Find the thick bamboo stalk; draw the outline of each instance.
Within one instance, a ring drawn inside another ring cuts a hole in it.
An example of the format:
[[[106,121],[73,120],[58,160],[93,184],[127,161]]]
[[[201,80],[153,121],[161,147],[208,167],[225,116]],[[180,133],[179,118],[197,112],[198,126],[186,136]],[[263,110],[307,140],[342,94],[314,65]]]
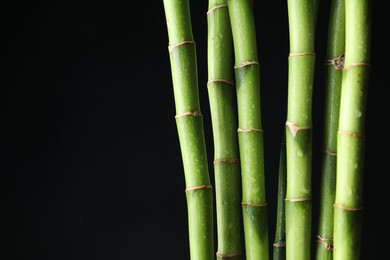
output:
[[[260,72],[257,54],[257,47],[255,26],[253,12],[252,0],[228,0],[228,7],[231,20],[235,57],[235,73],[237,94],[238,116],[238,134],[241,165],[242,185],[242,203],[244,234],[246,259],[250,260],[257,259],[268,259],[269,255],[268,233],[267,206],[265,189],[263,135],[261,118],[260,95]]]
[[[364,137],[365,123],[365,115],[369,75],[371,24],[371,9],[369,0],[345,0],[346,33],[345,54],[345,60],[343,72],[339,120],[339,127],[337,139],[337,167],[336,194],[334,208],[334,259],[339,260],[359,259],[360,255],[361,233],[363,201],[362,195],[363,183],[365,141]]]
[[[234,81],[233,58],[233,45],[229,14],[226,0],[209,0],[209,11],[207,12],[208,26],[208,90],[213,132],[214,148],[214,167],[216,199],[217,232],[218,250],[216,254],[218,259],[242,259],[241,236],[241,212],[240,208],[241,196],[241,177],[239,159],[239,153],[237,133],[237,114],[236,93]]]
[[[210,182],[203,125],[203,120],[201,115],[198,90],[196,50],[192,32],[190,13],[188,0],[164,0],[164,7],[166,18],[168,31],[170,60],[176,112],[176,121],[183,163],[185,179],[189,229],[190,258],[193,260],[210,260],[214,259],[214,242],[213,237],[214,233],[213,216],[213,195]]]
[[[279,163],[278,184],[277,210],[276,228],[274,244],[273,243],[274,248],[273,253],[273,260],[286,260],[286,241],[285,218],[285,209],[286,187],[287,178],[286,155],[286,147],[285,138],[283,138],[283,142],[281,144]]]
[[[311,239],[311,182],[312,138],[311,130],[312,128],[312,98],[315,54],[314,49],[314,13],[313,0],[288,0],[289,36],[290,34],[290,50],[288,68],[288,100],[286,128],[287,181],[286,204],[286,241],[287,245],[286,252],[287,259],[297,259],[301,260],[310,259]]]
[[[339,119],[340,97],[341,90],[342,70],[344,63],[345,39],[345,14],[344,1],[336,0],[332,0],[329,19],[327,57],[325,70],[326,76],[324,128],[323,145],[323,151],[320,190],[319,222],[316,253],[316,260],[328,260],[333,259],[333,218],[334,214],[333,205],[335,200],[337,149],[337,134]]]

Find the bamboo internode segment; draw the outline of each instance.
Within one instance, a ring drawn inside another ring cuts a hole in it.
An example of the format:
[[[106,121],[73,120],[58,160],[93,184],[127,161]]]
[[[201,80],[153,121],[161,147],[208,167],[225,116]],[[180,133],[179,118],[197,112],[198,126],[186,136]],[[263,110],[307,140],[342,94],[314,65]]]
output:
[[[232,82],[224,79],[211,79],[213,80],[209,80],[207,83],[207,85],[209,85],[215,83],[221,83],[233,86],[236,85]]]
[[[193,41],[183,41],[181,42],[173,45],[169,45],[168,48],[169,52],[172,52],[175,48],[188,44],[195,44],[195,42]]]
[[[257,204],[249,202],[241,202],[242,205],[255,207],[259,208],[263,207],[267,207],[268,204],[266,202],[263,204]]]
[[[330,238],[322,237],[319,235],[317,235],[318,240],[317,238],[316,242],[319,243],[320,243],[324,245],[325,249],[329,251],[333,251],[333,238]]]
[[[199,111],[189,111],[176,115],[175,116],[176,119],[181,118],[187,116],[202,116],[201,112]]]
[[[368,68],[370,65],[371,64],[364,62],[355,62],[357,63],[352,63],[348,66],[343,68],[343,70],[347,70],[355,67],[367,66]]]
[[[298,131],[303,130],[308,130],[312,128],[311,126],[305,126],[301,127],[299,126],[294,122],[287,121],[285,124],[287,126],[288,126],[293,138],[295,138],[297,134]]]
[[[213,187],[210,185],[201,185],[197,186],[187,187],[185,190],[185,192],[188,192],[196,190],[205,189],[210,189]]]
[[[273,243],[273,246],[276,247],[286,247],[286,242],[284,241],[281,241]]]
[[[236,252],[224,254],[224,253],[217,252],[216,255],[219,259],[224,259],[233,258],[239,256],[243,255],[242,254],[241,252]]]
[[[347,211],[359,211],[363,210],[363,207],[347,207],[341,204],[335,204],[333,205],[335,209],[339,209]]]
[[[223,158],[219,159],[215,159],[213,163],[214,164],[222,163],[231,164],[235,164],[239,163],[239,159],[237,158]]]
[[[345,54],[344,53],[339,56],[335,58],[327,60],[325,63],[325,65],[331,65],[337,70],[342,70],[344,67]]]
[[[286,198],[285,200],[293,203],[296,202],[302,202],[311,201],[311,197],[304,197],[300,198]]]
[[[237,69],[252,65],[258,65],[260,64],[256,61],[245,61],[247,62],[242,62],[241,64],[234,66],[234,69]]]
[[[330,150],[326,150],[322,151],[326,154],[327,154],[331,156],[337,156],[337,154],[329,151]]]
[[[238,128],[237,131],[238,133],[249,132],[261,132],[262,134],[263,130],[262,129],[250,128],[246,129]]]
[[[289,58],[293,57],[310,56],[314,57],[317,55],[313,52],[302,52],[300,53],[289,53],[288,59]]]
[[[214,7],[207,11],[207,15],[216,10],[217,9],[223,8],[227,8],[228,7],[227,4],[224,4],[215,6]]]
[[[349,135],[353,137],[359,138],[363,138],[366,136],[362,133],[361,133],[350,131],[345,131],[339,130],[337,133],[340,135]]]

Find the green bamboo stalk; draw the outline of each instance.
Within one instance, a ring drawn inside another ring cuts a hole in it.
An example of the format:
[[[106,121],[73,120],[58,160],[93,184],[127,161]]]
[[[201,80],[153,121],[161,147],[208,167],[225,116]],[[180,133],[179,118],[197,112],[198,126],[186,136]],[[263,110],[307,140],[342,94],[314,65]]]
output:
[[[238,114],[238,134],[241,165],[242,187],[242,202],[244,234],[246,259],[250,260],[269,259],[268,226],[265,187],[264,165],[263,134],[261,118],[260,93],[260,72],[257,54],[257,47],[255,25],[253,13],[253,6],[251,0],[227,0],[231,23],[235,56],[235,72],[237,96]]]
[[[318,12],[320,1],[321,0],[313,0],[313,4],[314,16],[314,28],[316,28],[317,22]]]
[[[170,61],[176,113],[176,121],[184,169],[189,229],[190,260],[210,260],[214,259],[214,242],[213,238],[214,234],[213,217],[213,195],[210,183],[203,124],[200,108],[198,88],[197,62],[196,57],[196,49],[193,37],[192,30],[189,6],[188,0],[163,0],[168,32]]]
[[[290,50],[288,68],[288,100],[286,128],[287,181],[286,204],[286,253],[287,259],[297,259],[301,260],[310,259],[311,243],[311,213],[312,209],[311,200],[311,182],[312,138],[311,130],[312,126],[312,98],[315,55],[314,50],[314,20],[315,16],[313,0],[288,0],[288,9],[290,44]]]
[[[341,90],[342,70],[344,63],[345,39],[345,10],[344,1],[336,0],[332,0],[329,19],[327,57],[325,72],[326,76],[325,105],[323,146],[323,151],[321,175],[319,220],[318,235],[316,251],[316,260],[328,260],[333,259],[333,219],[334,213],[333,206],[335,199],[337,151],[337,134],[339,119],[340,97]]]
[[[334,209],[334,259],[339,260],[359,259],[360,255],[361,233],[363,201],[362,197],[364,164],[365,138],[364,140],[365,120],[365,115],[369,75],[371,24],[371,9],[369,0],[345,0],[346,35],[345,52],[345,60],[343,72],[339,120],[339,127],[337,139],[337,164],[336,193]]]
[[[274,246],[273,255],[273,260],[286,260],[286,241],[285,218],[285,204],[286,192],[287,178],[286,155],[286,149],[285,136],[281,144],[279,164],[278,183],[277,211],[276,227],[275,238],[273,246]]]
[[[207,12],[208,26],[208,90],[213,132],[214,146],[214,165],[216,197],[216,206],[218,245],[217,259],[242,259],[241,236],[241,216],[240,212],[241,192],[241,183],[238,142],[237,133],[237,114],[236,93],[234,85],[233,58],[233,45],[229,14],[226,0],[209,0],[209,11]]]

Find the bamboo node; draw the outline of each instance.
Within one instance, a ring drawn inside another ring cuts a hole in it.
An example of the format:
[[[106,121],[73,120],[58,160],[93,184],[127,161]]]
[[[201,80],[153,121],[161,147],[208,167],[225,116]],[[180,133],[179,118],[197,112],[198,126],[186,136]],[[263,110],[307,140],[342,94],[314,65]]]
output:
[[[181,42],[173,45],[169,45],[168,48],[169,52],[172,52],[175,48],[188,44],[195,44],[195,42],[193,41],[183,41]]]
[[[205,189],[210,189],[213,187],[210,185],[201,185],[197,186],[187,187],[185,190],[185,192],[188,192],[196,190]]]
[[[337,154],[329,151],[330,150],[326,150],[322,151],[326,154],[327,154],[331,156],[337,156]]]
[[[273,243],[273,246],[276,247],[286,247],[286,242],[284,241],[281,241]]]
[[[292,57],[301,56],[310,56],[314,57],[316,56],[315,52],[304,52],[300,53],[289,53],[289,54],[288,58]]]
[[[252,65],[258,65],[260,64],[256,61],[244,61],[246,62],[242,62],[241,64],[234,66],[234,69],[238,69],[244,67]]]
[[[240,256],[243,254],[240,252],[236,252],[224,254],[224,253],[217,252],[216,255],[219,258],[225,259],[229,258],[238,257],[236,256]]]
[[[333,238],[330,238],[322,237],[319,235],[317,235],[318,240],[315,241],[318,243],[320,243],[324,245],[325,249],[329,251],[333,251]]]
[[[296,126],[298,125],[294,122],[287,121],[285,124],[287,126],[288,126],[293,138],[295,138],[297,134],[298,131],[303,130],[308,130],[312,128],[311,126],[304,127]]]
[[[369,67],[370,65],[369,63],[361,62],[357,62],[355,63],[350,63],[352,64],[348,66],[343,68],[343,70],[347,70],[352,68],[354,67],[358,67],[365,66]]]
[[[202,116],[203,115],[199,112],[201,111],[189,111],[185,112],[181,114],[175,115],[175,117],[176,119],[187,116],[194,116],[194,117],[198,116]]]
[[[285,201],[294,202],[292,203],[296,202],[300,202],[311,201],[311,197],[303,197],[301,198],[286,198]]]
[[[265,207],[268,205],[267,202],[266,202],[262,204],[257,204],[249,202],[241,202],[241,205],[256,207],[258,208]]]
[[[207,11],[207,15],[216,10],[221,8],[225,8],[229,6],[227,4],[223,4],[221,5],[217,5],[213,7],[209,10]]]
[[[359,211],[363,210],[363,207],[347,207],[341,204],[334,204],[333,206],[335,207],[333,208],[340,209],[347,211]]]
[[[213,161],[213,164],[223,163],[230,164],[235,164],[239,163],[239,159],[237,158],[220,158],[222,159],[217,159]]]
[[[246,129],[238,128],[237,131],[238,133],[247,132],[263,132],[263,131],[262,129],[250,128]]]
[[[364,134],[356,132],[350,131],[345,131],[339,130],[337,133],[341,135],[349,135],[353,137],[360,138],[364,138],[365,136]]]
[[[207,85],[214,83],[222,83],[233,86],[236,85],[232,82],[227,80],[221,79],[211,79],[213,80],[209,80],[207,83]]]

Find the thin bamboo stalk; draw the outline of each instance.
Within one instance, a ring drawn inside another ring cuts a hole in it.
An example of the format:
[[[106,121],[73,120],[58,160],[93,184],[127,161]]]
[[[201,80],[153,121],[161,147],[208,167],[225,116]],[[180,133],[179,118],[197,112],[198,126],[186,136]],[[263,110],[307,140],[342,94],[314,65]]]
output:
[[[329,19],[328,36],[327,59],[325,63],[326,82],[325,99],[324,131],[323,142],[323,151],[321,175],[319,223],[316,252],[316,259],[321,260],[328,260],[333,259],[333,219],[334,213],[333,206],[335,199],[337,151],[337,134],[339,119],[340,97],[341,90],[342,70],[344,63],[345,41],[345,10],[344,1],[336,0],[332,0]]]
[[[288,0],[288,9],[290,44],[290,50],[288,68],[288,100],[286,130],[287,179],[286,206],[286,241],[287,245],[286,252],[287,259],[297,259],[301,260],[310,259],[311,243],[311,213],[312,209],[311,198],[312,134],[311,135],[312,121],[312,99],[315,56],[314,49],[314,21],[315,15],[314,11],[313,0]]]
[[[214,165],[216,197],[217,235],[218,244],[217,259],[242,259],[241,234],[241,213],[240,209],[241,195],[241,183],[237,129],[237,114],[236,93],[234,81],[233,58],[233,45],[229,14],[226,0],[209,0],[209,11],[207,12],[208,26],[208,90],[213,132],[214,148]]]
[[[279,163],[278,184],[277,210],[276,228],[274,244],[273,243],[274,248],[273,253],[273,260],[282,260],[286,259],[286,241],[285,218],[285,209],[286,187],[287,178],[286,155],[286,147],[285,138],[283,138],[283,142],[281,144]]]
[[[210,183],[203,124],[200,108],[198,85],[196,50],[192,32],[191,20],[188,0],[163,0],[167,24],[169,43],[169,49],[172,79],[176,112],[176,121],[182,157],[185,178],[189,234],[190,256],[191,260],[210,260],[214,259],[214,249],[213,200],[213,195]]]
[[[365,140],[364,136],[365,124],[365,115],[368,85],[369,81],[370,45],[371,29],[371,9],[369,0],[345,0],[346,33],[345,54],[345,60],[343,72],[339,120],[339,127],[337,139],[337,167],[336,194],[334,208],[334,259],[339,260],[359,259],[360,253],[363,200],[362,195],[363,183]]]
[[[253,11],[253,5],[251,0],[228,0],[228,6],[231,22],[235,56],[235,74],[237,95],[238,115],[238,135],[241,165],[242,185],[242,202],[244,234],[246,259],[250,260],[269,259],[267,207],[265,188],[264,163],[263,138],[263,134],[261,118],[260,93],[260,72],[257,54],[257,47],[255,25]]]

